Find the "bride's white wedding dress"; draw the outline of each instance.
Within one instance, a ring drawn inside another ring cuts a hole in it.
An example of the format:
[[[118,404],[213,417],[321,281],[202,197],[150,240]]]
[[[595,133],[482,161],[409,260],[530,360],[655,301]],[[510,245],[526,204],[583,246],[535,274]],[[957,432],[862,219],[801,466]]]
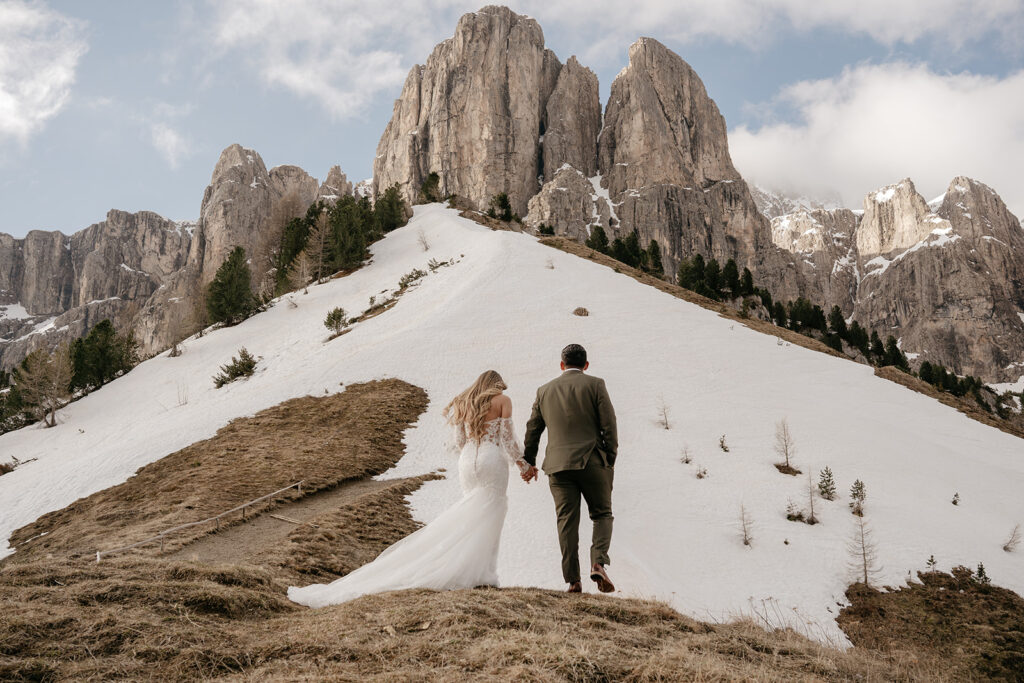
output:
[[[464,497],[432,522],[386,549],[372,562],[331,583],[288,588],[288,597],[293,601],[313,608],[345,602],[366,594],[413,588],[444,590],[497,584],[496,564],[500,539],[507,508],[507,487],[510,464],[521,460],[522,453],[516,438],[511,418],[497,418],[486,423],[486,434],[479,442],[469,439],[463,424],[454,427],[449,449],[459,453],[459,475]]]

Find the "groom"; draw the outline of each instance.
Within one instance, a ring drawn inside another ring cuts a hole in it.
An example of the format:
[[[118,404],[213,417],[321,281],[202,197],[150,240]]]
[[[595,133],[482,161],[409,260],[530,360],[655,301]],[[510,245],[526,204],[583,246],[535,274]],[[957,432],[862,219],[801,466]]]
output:
[[[585,499],[593,526],[590,576],[601,592],[613,592],[614,587],[606,572],[613,521],[611,502],[614,467],[617,450],[617,432],[615,414],[603,379],[583,374],[589,366],[586,350],[578,344],[569,344],[561,352],[561,375],[538,389],[537,396],[526,430],[524,459],[531,466],[521,474],[525,482],[537,478],[536,458],[541,434],[547,428],[548,442],[543,465],[555,503],[564,580],[569,584],[569,592],[582,592],[578,552],[581,495]]]

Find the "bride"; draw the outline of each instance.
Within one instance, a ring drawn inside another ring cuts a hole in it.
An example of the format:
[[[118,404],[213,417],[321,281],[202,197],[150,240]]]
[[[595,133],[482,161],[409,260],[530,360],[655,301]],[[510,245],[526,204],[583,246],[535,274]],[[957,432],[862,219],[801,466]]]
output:
[[[506,492],[510,462],[526,468],[511,420],[511,399],[502,393],[507,387],[498,372],[487,370],[467,389],[454,398],[443,411],[453,434],[447,448],[459,456],[459,473],[463,498],[424,527],[386,549],[372,562],[331,583],[288,588],[288,597],[293,601],[313,608],[344,602],[371,593],[414,588],[445,590],[497,584],[496,566],[499,543],[507,507]]]

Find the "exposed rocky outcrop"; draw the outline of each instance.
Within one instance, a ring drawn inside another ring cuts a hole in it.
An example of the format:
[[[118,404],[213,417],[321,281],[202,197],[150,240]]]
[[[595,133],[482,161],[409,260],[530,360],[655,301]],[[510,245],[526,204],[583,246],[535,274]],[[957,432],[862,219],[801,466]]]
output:
[[[425,177],[432,172],[439,173],[441,195],[457,194],[484,209],[494,194],[507,192],[514,211],[525,216],[528,201],[539,189],[538,175],[542,172],[539,137],[546,115],[547,103],[555,87],[562,66],[554,53],[544,47],[543,31],[535,20],[517,14],[505,7],[489,6],[460,18],[454,36],[437,45],[425,64],[412,67],[378,147],[374,167],[374,189],[378,192],[396,183],[402,187],[407,200],[412,204]]]
[[[269,238],[271,208],[285,196],[294,193],[302,210],[320,196],[351,194],[354,189],[337,166],[331,169],[323,185],[296,166],[279,166],[268,171],[258,153],[234,144],[222,152],[203,197],[198,223],[174,222],[149,212],[128,213],[112,209],[105,220],[69,236],[56,232],[33,231],[21,240],[0,233],[0,367],[11,368],[37,346],[53,347],[64,340],[84,334],[97,322],[107,317],[134,328],[146,355],[168,346],[173,328],[190,315],[194,296],[211,279],[232,248],[242,245],[250,256]]]
[[[230,251],[239,245],[251,256],[259,249],[261,237],[265,236],[273,204],[293,191],[303,205],[309,205],[317,198],[319,187],[317,180],[296,166],[279,166],[268,171],[259,155],[235,143],[223,151],[217,163],[203,197],[198,228],[196,232],[189,258],[199,274],[201,285],[210,282]]]
[[[537,230],[541,224],[552,227],[556,234],[580,241],[586,241],[594,225],[600,225],[608,235],[613,221],[608,201],[600,194],[601,188],[597,187],[576,168],[565,164],[541,190],[537,195],[530,199],[529,210],[524,222],[527,226]]]
[[[350,196],[354,195],[354,189],[353,185],[341,171],[340,167],[336,165],[329,170],[327,177],[321,185],[317,193],[317,198],[329,201],[335,201],[342,196]]]
[[[546,123],[543,133],[543,176],[546,181],[552,178],[566,164],[580,170],[587,179],[597,174],[597,141],[601,130],[602,118],[598,79],[591,70],[579,64],[575,57],[571,57],[559,72],[556,86],[546,104]]]
[[[883,336],[895,335],[915,365],[926,360],[940,363],[960,374],[972,374],[990,382],[1014,381],[1024,374],[1024,266],[1024,230],[992,188],[966,177],[957,177],[943,196],[929,206],[908,178],[865,196],[862,218],[847,210],[798,212],[772,220],[775,244],[801,256],[812,267],[807,296],[823,304],[840,306],[846,315]]]

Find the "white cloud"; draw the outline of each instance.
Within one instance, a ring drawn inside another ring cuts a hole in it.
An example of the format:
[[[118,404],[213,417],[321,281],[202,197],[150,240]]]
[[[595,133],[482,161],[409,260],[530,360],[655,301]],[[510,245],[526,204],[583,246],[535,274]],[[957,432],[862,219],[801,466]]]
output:
[[[172,169],[177,169],[182,161],[191,154],[192,148],[188,140],[179,132],[164,121],[150,124],[149,131],[152,144]]]
[[[88,48],[82,34],[84,27],[82,23],[49,9],[43,3],[18,0],[0,1],[0,139],[13,139],[23,144],[64,107],[68,100],[79,60]]]
[[[430,9],[410,0],[381,3],[372,6],[352,0],[292,0],[286,3],[275,0],[220,0],[212,4],[214,44],[224,53],[245,58],[256,67],[264,81],[320,103],[337,119],[359,115],[380,92],[394,93],[402,83],[412,63],[423,60],[435,43],[451,34],[454,21],[449,9],[465,2],[443,2]]]
[[[769,117],[795,111],[794,122],[770,121],[756,130],[742,125],[730,133],[730,147],[735,165],[748,180],[784,190],[813,193],[829,188],[838,189],[849,206],[859,206],[866,192],[909,175],[925,196],[941,193],[955,175],[966,175],[994,187],[1015,214],[1024,217],[1024,186],[1021,182],[1020,161],[1024,154],[1024,70],[1001,78],[966,74],[938,74],[923,65],[892,63],[851,67],[835,78],[801,82],[785,87],[774,100],[761,106]]]

